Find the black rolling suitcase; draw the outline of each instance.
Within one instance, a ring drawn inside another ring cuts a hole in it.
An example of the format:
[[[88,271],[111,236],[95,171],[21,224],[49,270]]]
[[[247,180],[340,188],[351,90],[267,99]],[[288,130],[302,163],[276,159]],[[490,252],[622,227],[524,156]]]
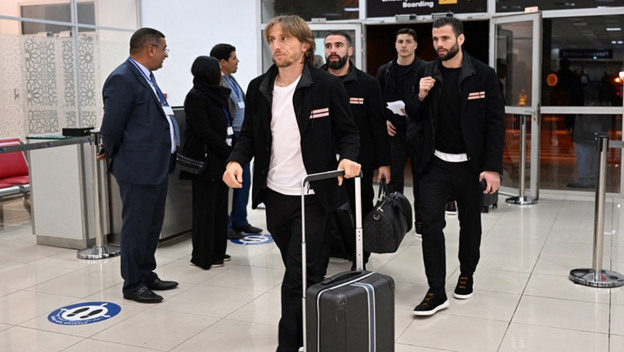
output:
[[[304,310],[303,314],[304,338],[304,351],[309,352],[394,352],[394,282],[391,277],[377,273],[360,270],[363,266],[361,196],[361,181],[357,177],[355,181],[356,199],[356,265],[359,270],[340,273],[312,286],[306,291],[306,268],[303,264],[303,288]],[[343,171],[332,171],[307,176],[302,182],[302,198],[308,182],[335,177],[343,175]],[[302,253],[306,254],[305,241],[305,228],[302,228]],[[301,223],[306,224],[304,214]],[[305,215],[304,205],[302,201],[302,211]]]

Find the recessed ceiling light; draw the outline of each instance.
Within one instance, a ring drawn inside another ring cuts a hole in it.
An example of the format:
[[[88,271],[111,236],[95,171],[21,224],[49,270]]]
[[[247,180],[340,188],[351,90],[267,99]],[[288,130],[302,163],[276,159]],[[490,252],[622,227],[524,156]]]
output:
[[[617,44],[617,41],[613,40],[612,42],[611,40],[611,44]]]
[[[606,28],[606,31],[621,31],[621,28],[617,27],[612,27],[614,28]]]
[[[618,41],[618,44],[624,44],[624,41],[620,41],[622,40]]]

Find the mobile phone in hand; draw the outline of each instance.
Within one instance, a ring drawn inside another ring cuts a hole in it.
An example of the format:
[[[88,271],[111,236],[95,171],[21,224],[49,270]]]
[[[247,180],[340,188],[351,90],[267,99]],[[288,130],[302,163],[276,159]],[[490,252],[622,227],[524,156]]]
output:
[[[488,186],[486,181],[487,180],[483,179],[480,181],[480,185],[483,192],[484,191],[486,190]]]

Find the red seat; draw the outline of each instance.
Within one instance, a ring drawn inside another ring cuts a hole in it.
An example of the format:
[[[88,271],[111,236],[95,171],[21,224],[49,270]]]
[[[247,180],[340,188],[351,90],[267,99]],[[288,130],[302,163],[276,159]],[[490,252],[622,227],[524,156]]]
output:
[[[0,183],[14,185],[24,185],[29,184],[29,178],[28,165],[25,157],[22,152],[13,152],[9,153],[0,153]],[[19,139],[15,138],[9,138],[5,139],[0,139],[0,147],[20,145]]]
[[[0,189],[5,188],[12,187],[12,185],[8,183],[6,183],[0,182]]]
[[[24,185],[29,184],[29,176],[27,175],[25,176],[20,176],[5,178],[1,180],[3,183],[7,183],[11,185]]]

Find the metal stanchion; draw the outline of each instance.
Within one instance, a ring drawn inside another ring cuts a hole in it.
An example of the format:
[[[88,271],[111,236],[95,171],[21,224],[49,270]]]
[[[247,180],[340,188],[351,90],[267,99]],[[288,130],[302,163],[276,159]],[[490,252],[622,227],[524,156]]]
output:
[[[528,205],[537,204],[537,200],[532,199],[528,199],[525,195],[526,159],[526,115],[521,115],[520,133],[520,163],[519,167],[520,171],[519,175],[519,196],[511,197],[506,199],[506,203],[518,205]]]
[[[94,260],[103,259],[120,255],[120,250],[119,246],[111,245],[107,244],[106,234],[103,229],[104,225],[102,217],[102,208],[101,199],[103,198],[102,185],[102,180],[105,176],[106,172],[104,166],[106,162],[96,159],[99,152],[100,138],[99,130],[92,130],[91,133],[92,136],[91,145],[92,154],[88,157],[93,157],[93,166],[92,170],[93,183],[94,217],[95,239],[96,243],[94,247],[83,249],[78,251],[77,256],[79,259]]]
[[[578,284],[595,287],[606,288],[618,287],[624,285],[624,275],[618,273],[614,271],[606,270],[602,269],[604,239],[604,216],[606,185],[607,156],[608,150],[608,136],[604,135],[598,135],[597,146],[599,153],[599,164],[597,176],[598,181],[595,198],[594,235],[593,268],[589,269],[575,269],[570,271],[569,279]]]

